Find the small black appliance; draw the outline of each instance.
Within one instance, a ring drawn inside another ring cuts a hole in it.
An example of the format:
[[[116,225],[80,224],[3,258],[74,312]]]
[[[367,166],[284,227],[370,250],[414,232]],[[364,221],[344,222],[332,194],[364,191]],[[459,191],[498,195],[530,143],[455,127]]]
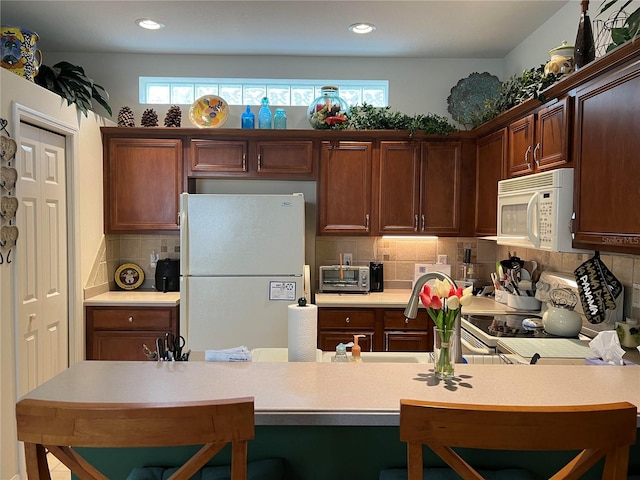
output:
[[[378,262],[370,262],[370,292],[384,292],[384,283],[383,264]]]
[[[166,258],[168,259],[157,260],[155,275],[155,286],[156,290],[164,292],[171,291],[179,291],[180,264],[179,260]]]

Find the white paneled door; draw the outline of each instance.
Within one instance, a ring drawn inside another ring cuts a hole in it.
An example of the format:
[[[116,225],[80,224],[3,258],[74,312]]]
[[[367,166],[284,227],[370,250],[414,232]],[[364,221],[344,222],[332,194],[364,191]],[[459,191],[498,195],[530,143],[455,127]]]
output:
[[[67,236],[65,150],[65,137],[21,122],[17,166],[19,177],[15,192],[20,202],[15,224],[20,228],[16,256],[18,309],[17,344],[18,395],[23,395],[68,367],[68,309]]]

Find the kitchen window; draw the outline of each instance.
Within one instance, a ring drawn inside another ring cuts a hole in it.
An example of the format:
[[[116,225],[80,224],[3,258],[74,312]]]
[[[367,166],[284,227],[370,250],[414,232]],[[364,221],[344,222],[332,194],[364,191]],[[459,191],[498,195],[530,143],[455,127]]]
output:
[[[218,78],[156,77],[139,77],[139,95],[141,104],[190,104],[203,95],[219,95],[231,105],[260,105],[262,97],[267,96],[272,106],[308,106],[316,98],[321,95],[320,89],[326,85],[335,85],[339,87],[340,96],[350,105],[361,105],[365,103],[377,107],[388,107],[388,80],[328,80],[276,79]]]

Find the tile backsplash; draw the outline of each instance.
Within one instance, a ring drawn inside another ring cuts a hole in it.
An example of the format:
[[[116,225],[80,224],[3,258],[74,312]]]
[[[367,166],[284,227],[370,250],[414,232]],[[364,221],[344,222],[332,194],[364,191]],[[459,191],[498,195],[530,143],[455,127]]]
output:
[[[180,241],[178,235],[107,235],[101,246],[88,282],[85,288],[95,288],[101,286],[108,285],[107,290],[117,290],[115,283],[115,271],[122,263],[133,263],[138,265],[143,269],[145,277],[141,289],[155,289],[155,267],[151,265],[151,254],[155,252],[159,255],[158,259],[180,259]]]
[[[571,273],[583,262],[592,256],[592,252],[579,254],[542,252],[534,249],[521,249],[497,245],[494,241],[470,237],[448,238],[431,238],[427,239],[341,236],[323,237],[317,236],[315,240],[315,254],[310,261],[312,282],[317,290],[317,270],[320,265],[338,264],[340,253],[352,253],[353,265],[367,265],[372,261],[383,262],[385,289],[399,288],[404,289],[411,288],[417,263],[437,263],[440,256],[446,255],[454,279],[460,278],[465,249],[471,249],[471,261],[479,270],[477,277],[485,284],[490,284],[490,273],[495,270],[496,261],[507,258],[510,252],[525,260],[536,260],[539,269]],[[146,275],[142,289],[154,289],[155,268],[151,266],[150,255],[155,251],[162,258],[180,259],[179,235],[107,235],[100,247],[85,289],[116,290],[114,275],[119,265],[130,262],[140,265]],[[625,296],[625,317],[640,318],[640,309],[632,308],[633,284],[640,284],[640,256],[601,253],[602,260],[624,286]]]

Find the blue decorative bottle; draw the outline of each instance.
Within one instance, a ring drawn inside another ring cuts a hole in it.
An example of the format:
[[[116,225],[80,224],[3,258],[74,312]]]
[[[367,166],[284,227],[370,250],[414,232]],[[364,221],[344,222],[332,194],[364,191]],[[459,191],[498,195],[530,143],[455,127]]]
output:
[[[241,119],[241,125],[242,129],[254,129],[255,127],[255,115],[252,113],[249,104],[248,106],[247,104],[245,113],[242,114]]]
[[[258,129],[272,129],[272,114],[269,108],[269,102],[267,97],[262,97],[262,105],[259,111],[258,118]]]
[[[286,129],[286,113],[284,109],[282,108],[277,108],[275,112],[275,114],[273,124],[273,128],[276,129]]]

